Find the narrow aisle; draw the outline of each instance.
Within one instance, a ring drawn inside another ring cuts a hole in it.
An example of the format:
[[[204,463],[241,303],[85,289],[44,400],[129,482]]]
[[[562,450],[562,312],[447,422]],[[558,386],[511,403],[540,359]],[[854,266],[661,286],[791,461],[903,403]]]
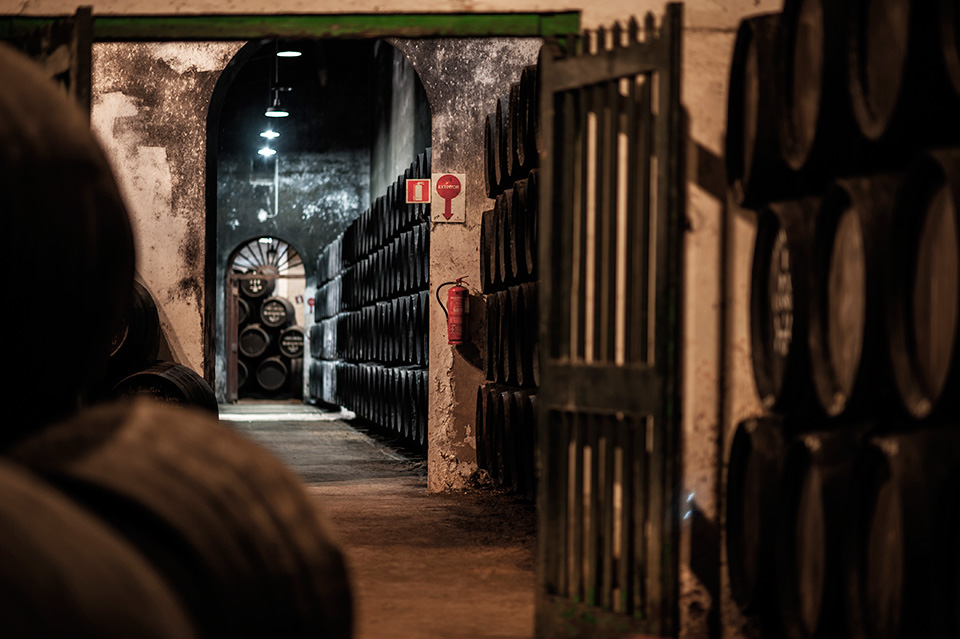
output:
[[[246,405],[221,406],[221,419],[274,452],[299,474],[321,503],[343,545],[351,569],[356,609],[355,639],[527,639],[533,637],[535,522],[534,507],[513,497],[485,491],[431,495],[426,492],[425,462],[395,451],[334,415],[301,405]]]

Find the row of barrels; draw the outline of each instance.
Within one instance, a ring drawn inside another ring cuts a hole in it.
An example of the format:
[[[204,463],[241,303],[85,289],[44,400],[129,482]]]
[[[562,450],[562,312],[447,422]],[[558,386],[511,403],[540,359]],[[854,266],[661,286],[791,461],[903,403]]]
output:
[[[358,311],[340,314],[335,317],[323,320],[311,326],[311,356],[321,359],[357,362],[375,361],[384,364],[404,366],[427,366],[428,353],[429,291],[421,292],[364,307]]]
[[[768,408],[786,414],[815,411],[840,420],[895,414],[917,420],[960,417],[960,222],[960,149],[923,154],[905,172],[836,181],[821,197],[773,204],[761,212],[755,246],[751,298],[751,328],[754,371],[759,394]]]
[[[402,440],[410,447],[425,451],[427,444],[428,400],[428,372],[426,368],[408,367],[391,367],[367,363],[356,364],[339,361],[316,360],[311,364],[310,389],[312,394],[327,403],[348,408],[359,417],[376,425]]]
[[[426,369],[429,349],[428,334],[429,254],[428,204],[406,205],[406,179],[430,176],[430,148],[426,149],[368,210],[351,223],[343,235],[324,250],[317,268],[321,273],[314,308],[315,323],[311,331],[311,354],[316,358],[311,365],[308,385],[313,396],[326,403],[341,406],[419,449],[426,449]]]
[[[534,500],[536,493],[535,451],[537,439],[537,395],[534,389],[522,389],[496,384],[483,384],[478,389],[477,396],[475,430],[478,468],[486,472],[496,485]]]
[[[539,311],[538,284],[533,281],[485,296],[486,350],[484,360],[484,369],[486,380],[493,383],[522,387],[538,387],[540,382],[539,351]]]
[[[537,171],[533,169],[526,178],[518,180],[496,196],[493,208],[482,213],[481,235],[480,240],[482,289],[485,294],[519,283],[537,279],[538,243],[538,218],[539,212]]]
[[[353,310],[401,295],[427,289],[429,285],[429,231],[424,224],[403,233],[389,243],[345,269],[342,273],[318,287],[314,309],[316,320],[332,317],[341,312]]]
[[[305,348],[305,330],[296,323],[296,313],[293,303],[285,297],[272,295],[265,298],[249,297],[241,285],[241,294],[238,299],[237,386],[239,398],[275,399],[282,398],[301,398],[303,394],[303,359]]]
[[[901,168],[916,150],[960,144],[960,122],[955,115],[960,107],[960,13],[954,0],[887,0],[881,4],[865,1],[824,3],[819,0],[786,0],[781,13],[759,15],[742,20],[736,39],[729,85],[726,155],[728,182],[737,203],[750,208],[769,201],[790,199],[819,191],[832,178]]]
[[[518,180],[526,178],[530,171],[538,167],[542,143],[540,134],[538,65],[528,65],[523,68],[519,79],[511,84],[507,93],[498,97],[492,112],[486,114],[484,123],[483,158],[485,189],[488,198],[494,198],[508,189]]]
[[[318,283],[322,284],[333,279],[349,266],[387,245],[402,233],[413,229],[430,218],[429,203],[407,204],[406,179],[431,179],[431,148],[427,147],[425,151],[418,154],[416,158],[393,183],[388,186],[386,193],[376,198],[371,207],[364,210],[336,240],[322,249],[318,258]]]
[[[198,407],[217,414],[218,408],[213,390],[202,376],[183,364],[167,360],[159,360],[161,333],[158,309],[152,295],[142,283],[134,280],[130,300],[122,315],[118,329],[113,337],[104,380],[95,394],[97,400],[107,400],[140,396],[148,396],[164,402]]]
[[[789,437],[786,433],[806,430],[784,423],[780,416],[748,419],[738,425],[732,444],[727,485],[727,551],[731,590],[739,608],[756,619],[764,637],[829,637],[833,639],[882,639],[908,637],[951,639],[960,636],[960,545],[960,428],[929,428],[816,430]]]
[[[495,110],[486,116],[483,145],[486,195],[493,200],[492,208],[482,213],[480,235],[480,259],[481,289],[484,295],[485,344],[483,354],[485,383],[478,387],[475,426],[478,471],[494,485],[533,500],[535,495],[536,390],[540,382],[539,358],[538,239],[538,171],[540,147],[538,65],[528,65],[521,70],[520,78],[511,84],[508,92],[497,100]]]

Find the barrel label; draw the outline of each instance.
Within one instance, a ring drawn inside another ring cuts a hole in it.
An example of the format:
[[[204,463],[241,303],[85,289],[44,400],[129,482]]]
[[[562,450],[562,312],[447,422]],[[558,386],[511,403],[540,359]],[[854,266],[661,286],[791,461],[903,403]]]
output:
[[[785,357],[789,354],[793,328],[794,303],[790,270],[790,255],[785,230],[781,229],[777,235],[771,255],[770,282],[770,299],[773,347],[774,352],[781,357]]]

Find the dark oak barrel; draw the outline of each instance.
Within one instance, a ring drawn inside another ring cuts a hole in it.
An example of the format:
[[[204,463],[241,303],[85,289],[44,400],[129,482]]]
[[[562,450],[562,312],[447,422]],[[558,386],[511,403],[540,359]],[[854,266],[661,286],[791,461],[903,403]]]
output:
[[[520,104],[520,84],[518,80],[510,85],[508,93],[508,108],[503,125],[506,131],[504,149],[507,173],[510,177],[511,183],[523,175],[518,153],[519,141],[517,132],[519,119],[523,117]]]
[[[277,391],[287,386],[289,370],[287,364],[282,357],[274,356],[263,359],[257,366],[255,376],[259,387],[266,391]]]
[[[512,223],[514,218],[513,207],[513,188],[507,188],[496,198],[495,205],[496,237],[498,238],[498,267],[501,285],[508,286],[515,282],[515,274],[517,270],[515,263],[516,255],[516,237],[513,233]]]
[[[913,164],[898,195],[890,255],[890,273],[887,312],[890,353],[895,381],[904,407],[911,416],[922,419],[935,414],[956,416],[960,400],[960,321],[960,229],[957,224],[960,211],[960,152],[922,154]]]
[[[781,153],[779,122],[780,78],[776,57],[779,53],[780,13],[769,13],[743,19],[738,27],[729,77],[724,157],[727,181],[736,203],[746,208],[755,208],[770,202],[791,199],[801,194],[804,189],[799,174],[788,166]]]
[[[733,598],[743,612],[752,615],[767,616],[775,601],[773,597],[776,517],[781,476],[786,448],[782,417],[757,417],[744,420],[738,424],[732,441],[728,463],[726,494],[726,545],[728,570]]]
[[[218,415],[218,406],[214,392],[207,382],[197,373],[184,365],[170,361],[157,361],[127,376],[114,385],[109,396],[114,399],[144,396],[166,403],[193,407],[205,410]]]
[[[262,325],[272,328],[281,328],[293,324],[296,320],[295,310],[292,302],[287,298],[278,296],[274,296],[263,300],[260,306],[259,313],[259,317]]]
[[[250,299],[259,301],[270,297],[275,289],[276,285],[276,277],[279,272],[277,268],[271,265],[263,265],[250,274],[256,274],[263,275],[263,277],[252,277],[239,280],[239,287],[241,294]]]
[[[499,144],[496,127],[496,115],[494,111],[485,115],[483,149],[483,154],[482,158],[483,164],[485,193],[488,198],[495,198],[500,191],[497,175],[498,150]]]
[[[69,310],[69,331],[60,312],[31,313],[29,331],[42,339],[6,339],[3,356],[17,367],[4,386],[8,411],[18,419],[7,419],[0,433],[0,445],[74,411],[85,395],[101,387],[113,338],[130,295],[134,276],[134,243],[127,212],[107,160],[77,105],[31,60],[4,44],[0,44],[0,165],[0,190],[6,231],[12,239],[5,251],[8,265],[29,272],[28,285],[18,287],[16,307],[24,309],[48,309],[54,291],[58,308]],[[9,338],[23,330],[20,316],[6,311],[2,333]],[[51,365],[56,367],[55,384],[51,378]]]
[[[960,140],[960,120],[957,116],[960,100],[951,85],[946,65],[945,48],[941,39],[943,19],[936,0],[855,0],[850,3],[849,21],[850,95],[856,120],[863,135],[898,154],[923,146],[948,146]]]
[[[350,637],[351,597],[343,558],[316,503],[293,472],[269,452],[205,413],[141,399],[93,408],[36,435],[9,451],[10,458],[37,473],[118,532],[142,553],[176,593],[203,637]]]
[[[128,372],[157,358],[160,339],[160,327],[158,310],[151,294],[140,282],[134,280],[129,304],[121,319],[120,328],[114,337],[108,367],[111,372]]]
[[[3,541],[0,545],[0,585],[4,594],[0,601],[0,635],[7,637],[74,637],[84,639],[125,639],[131,637],[159,639],[188,639],[199,636],[188,614],[159,573],[135,548],[101,520],[25,469],[5,461],[0,463],[0,528],[3,532]]]
[[[812,382],[808,341],[808,296],[814,222],[818,200],[809,199],[772,204],[759,212],[752,268],[750,306],[751,351],[754,376],[759,396],[767,409],[782,412],[816,412],[817,404]]]
[[[237,359],[237,385],[238,389],[243,388],[248,380],[249,376],[249,370],[246,364],[242,359]]]
[[[941,428],[875,437],[865,443],[858,457],[853,476],[850,509],[849,539],[846,552],[847,604],[851,634],[856,639],[905,639],[913,637],[944,639],[955,636],[949,626],[955,603],[949,602],[950,578],[956,585],[957,575],[942,574],[960,537],[960,530],[950,527],[949,514],[957,499],[956,493],[951,493],[950,476],[960,465],[960,429]]]
[[[250,303],[244,297],[237,297],[237,322],[239,326],[243,326],[248,320],[251,315]]]
[[[516,141],[517,156],[520,166],[520,178],[527,174],[532,169],[537,167],[539,163],[539,152],[536,139],[536,126],[540,116],[539,111],[539,89],[537,65],[527,65],[521,70],[519,97],[518,101],[520,113],[516,121]]]
[[[804,172],[811,188],[816,188],[832,177],[863,169],[862,146],[850,105],[847,76],[848,3],[831,0],[785,0],[781,17],[780,53],[778,57],[781,85],[780,134],[782,155],[792,169]]]
[[[278,346],[281,354],[288,358],[295,359],[302,358],[304,353],[305,335],[304,329],[299,326],[289,326],[278,333]]]
[[[238,342],[238,349],[241,354],[249,358],[257,358],[263,355],[272,343],[273,339],[271,333],[266,330],[259,324],[249,324],[240,331]]]
[[[498,192],[501,192],[512,185],[511,164],[508,154],[509,122],[510,110],[509,106],[510,102],[509,92],[500,96],[497,100],[495,108],[495,131],[496,135],[495,150],[496,155],[495,170]]]
[[[830,432],[813,432],[802,435],[788,445],[783,467],[776,538],[777,608],[776,613],[782,624],[782,636],[803,639],[831,639],[844,636],[846,625],[843,596],[843,569],[848,489],[859,433],[850,429]]]
[[[900,180],[896,176],[879,175],[874,177],[837,181],[823,196],[817,218],[811,271],[813,275],[809,303],[810,316],[809,339],[813,380],[819,401],[829,416],[851,418],[871,413],[877,414],[898,408],[886,344],[885,298],[889,257],[889,234],[896,193]]]

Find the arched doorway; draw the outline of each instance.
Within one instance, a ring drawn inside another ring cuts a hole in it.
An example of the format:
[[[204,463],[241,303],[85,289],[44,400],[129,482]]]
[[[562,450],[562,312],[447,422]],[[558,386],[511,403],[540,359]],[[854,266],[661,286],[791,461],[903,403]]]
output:
[[[244,243],[233,252],[229,264],[226,286],[226,329],[228,346],[226,368],[227,400],[232,401],[247,399],[281,400],[302,398],[306,307],[304,265],[299,252],[286,241],[273,237],[259,237]]]
[[[321,252],[382,194],[430,142],[431,126],[429,103],[419,78],[402,53],[383,40],[269,40],[252,41],[241,48],[225,70],[215,88],[208,117],[208,232],[216,236],[216,248],[210,256],[217,261],[214,281],[219,282],[214,316],[207,320],[216,329],[215,386],[220,402],[232,397],[230,354],[229,289],[225,286],[231,272],[230,252],[252,237],[282,237],[297,245],[303,265],[305,303],[313,302],[317,283],[317,260]],[[281,104],[290,115],[283,118],[267,118],[266,110]],[[308,335],[313,319],[308,311],[303,323]],[[285,50],[297,53],[296,57],[277,56]],[[310,355],[308,346],[303,368],[309,368]]]

